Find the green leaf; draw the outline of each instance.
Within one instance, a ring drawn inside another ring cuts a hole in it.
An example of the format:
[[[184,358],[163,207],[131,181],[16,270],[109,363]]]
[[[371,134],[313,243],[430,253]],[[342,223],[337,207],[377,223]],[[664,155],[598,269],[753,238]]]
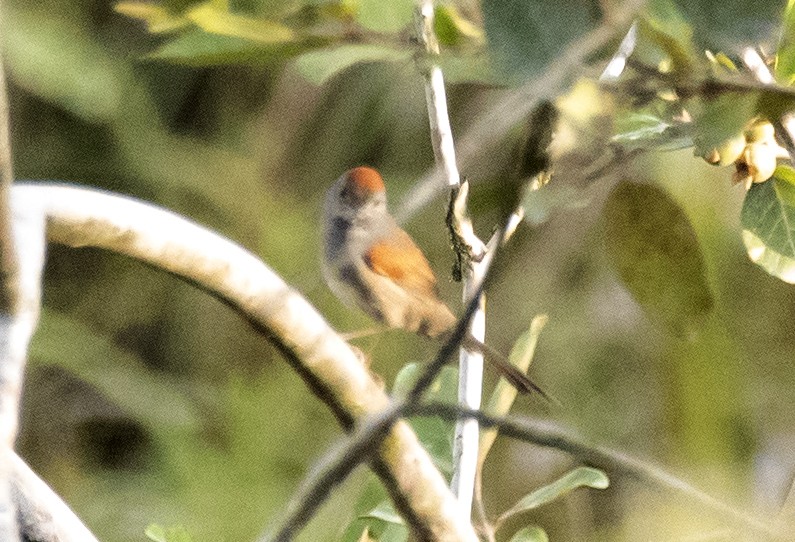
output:
[[[411,417],[409,422],[419,439],[441,471],[448,474],[452,473],[452,447],[454,431],[454,422],[441,419],[437,417]],[[426,392],[426,397],[430,400],[452,404],[457,404],[458,384],[458,369],[451,367],[445,366],[433,384]],[[424,369],[421,364],[412,363],[406,365],[397,375],[393,388],[393,393],[398,397],[404,397],[414,384]]]
[[[541,528],[536,526],[524,528],[517,532],[510,540],[510,542],[549,542],[548,534]]]
[[[145,535],[151,540],[155,542],[191,542],[191,537],[185,528],[179,525],[165,528],[157,524],[150,524],[145,530]]]
[[[393,523],[389,523],[381,535],[378,539],[379,542],[406,542],[409,536],[409,532],[406,526]]]
[[[500,523],[510,517],[539,507],[564,496],[577,488],[586,487],[597,489],[606,489],[609,485],[609,480],[606,474],[601,470],[589,467],[580,467],[571,471],[551,484],[542,487],[523,497],[510,509],[501,515]]]
[[[795,0],[788,0],[783,16],[781,32],[775,59],[775,73],[776,77],[781,83],[789,85],[795,81]]]
[[[702,113],[696,118],[694,133],[694,154],[699,155],[704,155],[728,140],[742,133],[744,128],[749,121],[755,117],[759,100],[759,92],[734,92],[722,94],[714,99],[705,101]]]
[[[482,3],[485,30],[489,47],[504,72],[508,74],[526,78],[538,73],[564,49],[569,42],[584,35],[598,24],[601,13],[599,2],[592,0],[571,0],[564,2],[552,2],[544,0],[491,0]]]
[[[390,62],[407,60],[411,58],[411,52],[407,50],[399,50],[380,45],[360,44],[345,45],[311,51],[303,54],[296,59],[296,66],[302,75],[314,84],[321,85],[333,76],[357,63],[381,61],[386,61]]]
[[[360,25],[367,29],[377,32],[384,33],[394,33],[399,31],[409,24],[413,18],[413,13],[416,5],[414,0],[359,0],[356,18]]]
[[[230,13],[219,8],[211,1],[200,4],[187,12],[186,17],[203,30],[210,33],[219,35],[239,38],[265,44],[285,43],[298,40],[294,30],[279,23],[262,19],[255,19]]]
[[[435,31],[440,44],[448,46],[455,46],[460,45],[468,41],[478,45],[483,44],[485,40],[485,35],[483,31],[473,23],[464,17],[453,4],[437,4],[435,8]]]
[[[676,3],[671,0],[652,0],[647,6],[639,25],[640,40],[650,42],[660,49],[671,61],[674,73],[684,75],[691,73],[695,64],[696,50],[692,40],[693,30],[681,12]]]
[[[148,59],[161,60],[193,66],[201,66],[268,62],[281,59],[302,52],[309,45],[295,42],[283,44],[266,44],[242,38],[209,33],[197,28],[186,30],[147,56]]]
[[[174,31],[185,27],[191,24],[189,20],[182,15],[173,13],[164,7],[159,5],[140,2],[119,2],[114,7],[115,11],[129,17],[141,20],[147,25],[147,30],[151,33],[165,33]]]
[[[746,195],[741,214],[741,221],[743,228],[743,239],[750,259],[769,273],[788,283],[795,283],[795,170],[789,166],[779,166],[771,179],[763,183],[753,185]]]
[[[371,510],[359,517],[378,519],[388,523],[392,523],[402,525],[404,525],[404,521],[395,510],[391,500],[384,500]]]
[[[529,327],[515,342],[509,355],[509,361],[521,371],[526,374],[531,364],[540,335],[548,319],[546,313],[534,317]],[[497,416],[503,416],[508,414],[518,394],[518,390],[504,379],[500,379],[496,385],[485,407],[485,412]],[[498,428],[489,428],[481,431],[478,463],[482,466],[498,434]]]
[[[702,253],[693,229],[684,212],[668,194],[655,186],[624,181],[618,184],[608,198],[603,212],[604,242],[608,258],[624,285],[647,313],[659,320],[677,337],[690,338],[702,325],[713,307],[713,298],[707,282]]]

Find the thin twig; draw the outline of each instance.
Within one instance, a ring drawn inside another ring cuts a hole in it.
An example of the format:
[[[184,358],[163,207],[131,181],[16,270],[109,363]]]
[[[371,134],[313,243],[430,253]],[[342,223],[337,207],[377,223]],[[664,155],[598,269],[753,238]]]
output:
[[[478,262],[485,249],[482,242],[475,234],[471,222],[462,210],[466,208],[465,196],[461,198],[455,196],[466,194],[466,190],[459,192],[460,176],[456,162],[455,149],[448,112],[443,74],[438,65],[431,60],[425,74],[425,94],[436,164],[444,171],[447,186],[451,189],[454,196],[451,208],[459,208],[459,212],[448,213],[449,226],[456,250],[465,250],[467,254],[457,255],[459,272],[464,276],[463,300],[467,304],[479,290],[487,265],[481,266]],[[466,517],[470,518],[477,465],[479,434],[477,420],[457,420],[454,434],[452,490],[458,499]],[[480,408],[483,383],[483,353],[462,349],[459,356],[459,376],[458,399],[460,403],[474,409]],[[417,34],[430,58],[439,54],[439,47],[434,28],[434,4],[432,0],[423,0],[417,7]],[[478,302],[478,309],[470,320],[469,334],[481,343],[485,342],[485,298],[481,295]],[[461,269],[463,261],[469,263],[469,269]]]
[[[616,472],[630,477],[651,488],[665,491],[699,504],[729,523],[765,536],[781,539],[781,535],[770,523],[739,510],[705,493],[653,464],[612,449],[587,443],[571,431],[548,422],[513,416],[493,416],[477,410],[468,410],[459,406],[438,403],[412,405],[407,410],[405,415],[424,416],[437,416],[450,420],[465,417],[476,417],[483,427],[498,427],[501,435],[566,452],[586,463],[610,472]]]
[[[390,399],[373,379],[349,345],[333,331],[313,307],[260,260],[240,246],[173,213],[139,201],[99,191],[51,184],[31,185],[15,185],[14,194],[40,200],[46,212],[48,239],[75,247],[93,246],[121,253],[171,273],[194,284],[227,302],[279,346],[288,361],[321,400],[325,401],[342,425],[349,430],[358,422],[378,414],[390,406]],[[476,541],[472,525],[460,519],[457,503],[431,459],[408,426],[400,422],[385,437],[372,463],[403,516],[414,531],[442,540]]]
[[[554,99],[564,87],[582,71],[582,67],[588,59],[618,36],[625,34],[639,10],[646,4],[645,0],[629,0],[616,10],[616,16],[611,18],[581,38],[574,41],[555,59],[543,73],[514,91],[477,117],[465,134],[458,139],[458,163],[463,168],[471,167],[477,160],[484,159],[484,152],[504,136],[515,125],[516,119],[524,118],[543,100]],[[407,221],[439,193],[441,170],[437,167],[416,184],[403,202],[396,215],[401,222]]]

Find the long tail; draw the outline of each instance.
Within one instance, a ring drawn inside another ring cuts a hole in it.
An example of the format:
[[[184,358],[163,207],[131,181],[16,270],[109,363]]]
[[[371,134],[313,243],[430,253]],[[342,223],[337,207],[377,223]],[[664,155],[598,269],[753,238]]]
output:
[[[482,354],[507,381],[520,392],[527,394],[535,392],[551,403],[560,404],[556,400],[549,395],[516,367],[507,360],[503,355],[493,348],[479,341],[471,336],[467,336],[461,345],[466,349],[475,351]]]

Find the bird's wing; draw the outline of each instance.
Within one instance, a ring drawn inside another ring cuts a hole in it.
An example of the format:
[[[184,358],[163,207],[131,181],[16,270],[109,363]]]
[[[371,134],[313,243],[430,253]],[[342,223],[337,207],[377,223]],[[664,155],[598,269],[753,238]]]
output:
[[[373,272],[387,277],[406,290],[436,297],[436,278],[424,254],[415,244],[408,234],[401,229],[397,228],[389,236],[378,241],[371,246],[364,256],[365,263]]]

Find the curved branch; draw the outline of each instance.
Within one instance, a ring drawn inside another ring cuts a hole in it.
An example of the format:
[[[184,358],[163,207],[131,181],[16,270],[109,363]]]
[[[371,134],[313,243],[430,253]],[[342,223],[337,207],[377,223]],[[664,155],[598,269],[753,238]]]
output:
[[[52,184],[15,186],[14,192],[34,196],[43,202],[47,216],[49,240],[75,247],[91,246],[112,250],[140,260],[192,282],[228,303],[264,332],[278,345],[288,361],[320,398],[328,404],[344,428],[351,430],[357,421],[380,412],[390,405],[390,399],[371,377],[354,352],[328,325],[316,309],[261,261],[243,248],[216,234],[173,213],[142,202],[100,191]],[[458,518],[456,502],[442,477],[410,428],[404,422],[398,422],[381,444],[374,460],[374,467],[409,524],[427,540],[477,540],[471,524]]]

